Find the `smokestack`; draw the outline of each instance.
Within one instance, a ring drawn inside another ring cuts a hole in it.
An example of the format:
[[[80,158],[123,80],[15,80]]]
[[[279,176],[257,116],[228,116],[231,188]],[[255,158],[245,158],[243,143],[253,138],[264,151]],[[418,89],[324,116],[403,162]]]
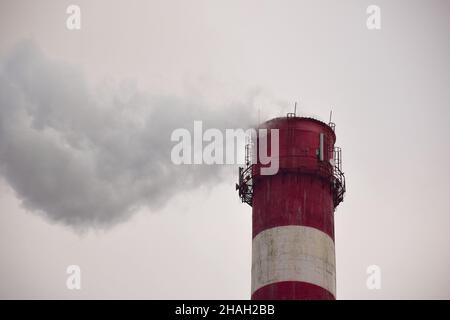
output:
[[[284,117],[273,119],[262,124],[260,128],[267,129],[267,137],[271,140],[271,129],[278,129],[279,139],[279,171],[274,175],[261,175],[260,167],[264,167],[257,156],[255,162],[240,170],[238,190],[242,201],[252,206],[252,220],[253,226],[252,255],[251,298],[255,300],[262,299],[287,299],[296,300],[319,299],[336,299],[336,277],[334,231],[334,210],[343,199],[345,191],[345,179],[341,169],[341,149],[333,147],[336,140],[334,123],[325,124],[317,119],[298,117],[293,112]],[[259,146],[261,135],[257,135],[255,145]]]

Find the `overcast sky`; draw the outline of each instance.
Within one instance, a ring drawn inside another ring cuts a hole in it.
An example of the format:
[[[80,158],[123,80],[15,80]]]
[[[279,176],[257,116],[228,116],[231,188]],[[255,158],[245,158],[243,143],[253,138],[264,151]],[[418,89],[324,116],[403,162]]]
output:
[[[203,120],[208,127],[223,128],[245,127],[261,120],[284,115],[299,100],[298,113],[327,121],[331,108],[336,125],[337,145],[343,148],[343,166],[347,182],[347,196],[336,212],[337,299],[450,298],[450,202],[450,143],[450,1],[297,1],[232,0],[222,1],[23,1],[1,1],[0,6],[0,298],[55,298],[248,299],[250,295],[251,245],[251,207],[241,203],[234,188],[237,177],[236,166],[174,166],[170,161],[171,131],[182,126],[191,129],[194,120]],[[66,289],[66,267],[79,264],[82,274],[82,290]],[[66,7],[76,3],[81,9],[81,30],[66,29]],[[379,265],[382,277],[380,291],[366,288],[367,266]],[[381,30],[367,30],[367,7],[374,4],[381,8]]]

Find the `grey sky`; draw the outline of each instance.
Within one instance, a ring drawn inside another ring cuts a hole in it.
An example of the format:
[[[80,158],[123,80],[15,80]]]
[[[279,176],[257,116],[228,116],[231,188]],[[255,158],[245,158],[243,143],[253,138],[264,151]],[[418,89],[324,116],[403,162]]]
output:
[[[300,100],[300,113],[326,119],[331,108],[337,127],[337,144],[343,148],[343,163],[348,185],[347,196],[336,212],[337,298],[450,298],[450,239],[449,170],[450,42],[450,3],[446,1],[197,1],[2,1],[0,8],[0,56],[2,61],[0,111],[1,140],[0,229],[0,298],[250,298],[251,209],[240,203],[234,189],[236,174],[232,168],[201,168],[194,172],[184,170],[165,177],[158,168],[169,166],[170,129],[198,118],[220,127],[249,122],[260,107],[262,120],[285,113],[290,102]],[[83,290],[70,292],[65,286],[65,268],[71,264],[81,265]],[[74,144],[89,142],[96,148],[83,149],[78,158],[60,150],[56,154],[45,148],[62,146],[52,134]],[[81,6],[82,28],[78,32],[65,29],[66,7],[73,2]],[[382,29],[377,32],[366,29],[366,7],[372,3],[381,6]],[[371,291],[366,288],[366,268],[375,263],[382,269],[382,290]],[[66,225],[95,226],[81,235]],[[33,126],[27,126],[18,115],[32,114]],[[44,160],[55,175],[42,175]],[[121,222],[104,229],[110,216]],[[131,208],[142,205],[134,215],[123,214]],[[39,130],[47,126],[53,130],[49,137]],[[156,153],[140,147],[148,144],[156,148]],[[136,146],[128,143],[127,137],[135,137]],[[70,219],[81,214],[82,224]],[[139,119],[151,119],[145,127]],[[44,210],[36,215],[30,208]]]

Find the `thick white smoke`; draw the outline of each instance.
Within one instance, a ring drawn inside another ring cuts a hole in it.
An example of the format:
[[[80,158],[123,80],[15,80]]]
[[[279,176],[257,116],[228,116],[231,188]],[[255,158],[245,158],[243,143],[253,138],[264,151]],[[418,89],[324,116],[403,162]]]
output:
[[[220,175],[220,166],[175,166],[170,160],[170,151],[173,145],[169,136],[175,128],[191,128],[194,120],[203,120],[206,126],[218,128],[244,128],[250,125],[250,116],[258,113],[252,110],[254,96],[250,95],[226,106],[212,109],[202,99],[154,94],[137,90],[125,93],[112,90],[95,90],[89,87],[79,68],[47,58],[32,42],[23,42],[0,63],[0,175],[14,189],[26,208],[44,215],[50,220],[78,228],[105,227],[125,219],[137,208],[144,206],[154,208],[163,205],[173,194],[215,181]]]

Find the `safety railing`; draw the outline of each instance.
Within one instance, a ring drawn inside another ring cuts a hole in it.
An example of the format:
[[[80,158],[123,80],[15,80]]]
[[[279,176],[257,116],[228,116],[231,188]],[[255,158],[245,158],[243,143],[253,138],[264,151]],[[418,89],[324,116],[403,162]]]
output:
[[[342,153],[341,148],[335,147],[333,151],[333,161],[325,165],[320,165],[310,173],[316,173],[320,172],[321,175],[328,176],[331,180],[331,185],[333,193],[333,201],[335,208],[341,201],[342,203],[346,191],[345,176],[342,170]],[[255,165],[251,163],[251,158],[249,155],[251,148],[250,144],[246,146],[246,160],[245,167],[239,167],[239,181],[236,185],[236,190],[238,190],[241,201],[246,203],[252,206],[254,182],[253,171]],[[287,156],[286,158],[301,157],[306,158],[302,156]],[[309,172],[305,169],[306,172]]]

